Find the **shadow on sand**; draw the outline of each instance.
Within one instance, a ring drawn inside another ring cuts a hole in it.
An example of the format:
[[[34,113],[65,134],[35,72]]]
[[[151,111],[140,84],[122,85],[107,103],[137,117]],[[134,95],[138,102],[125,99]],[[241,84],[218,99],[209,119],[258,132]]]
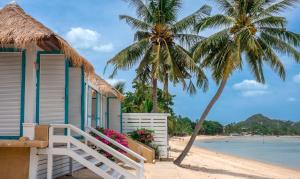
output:
[[[270,179],[270,178],[258,176],[256,175],[246,174],[233,172],[225,170],[219,169],[211,169],[203,167],[194,166],[190,165],[180,165],[180,167],[187,169],[193,170],[196,171],[205,172],[203,173],[218,174],[227,175],[236,177],[252,179]]]

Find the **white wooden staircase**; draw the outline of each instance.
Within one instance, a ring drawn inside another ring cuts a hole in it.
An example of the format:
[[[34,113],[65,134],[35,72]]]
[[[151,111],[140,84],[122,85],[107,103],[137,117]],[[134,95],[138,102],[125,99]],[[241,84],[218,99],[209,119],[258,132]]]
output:
[[[139,163],[133,160],[106,144],[100,141],[86,132],[72,125],[68,124],[52,124],[49,129],[49,148],[39,151],[40,154],[44,154],[48,155],[47,179],[52,179],[53,155],[63,155],[68,156],[75,160],[101,177],[105,179],[144,179],[144,163],[145,159],[141,156],[92,128],[88,128],[88,132],[92,132],[96,135],[100,136],[124,151],[128,154],[138,159]],[[113,161],[109,159],[105,156],[101,154],[96,150],[100,149],[112,155],[117,160]],[[124,168],[119,165],[121,163],[125,166],[133,169],[133,172],[128,170]],[[60,132],[56,132],[58,128]],[[62,132],[62,128],[64,131],[66,132]]]

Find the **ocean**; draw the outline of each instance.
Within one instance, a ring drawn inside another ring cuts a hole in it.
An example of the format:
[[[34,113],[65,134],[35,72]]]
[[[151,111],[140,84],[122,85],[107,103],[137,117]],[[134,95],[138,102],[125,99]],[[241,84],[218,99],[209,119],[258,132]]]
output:
[[[203,148],[222,153],[254,160],[286,167],[296,169],[300,169],[300,137],[292,137],[254,136],[244,136],[240,137],[239,136],[235,137],[230,137],[221,139],[217,139],[201,140],[195,141],[194,145]]]

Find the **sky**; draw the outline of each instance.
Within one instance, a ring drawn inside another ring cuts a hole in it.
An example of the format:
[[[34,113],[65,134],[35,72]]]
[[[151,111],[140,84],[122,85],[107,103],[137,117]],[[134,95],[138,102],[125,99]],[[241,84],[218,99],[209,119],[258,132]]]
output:
[[[110,73],[110,69],[103,74],[106,62],[111,58],[119,51],[132,43],[134,31],[124,22],[119,20],[118,16],[123,14],[135,16],[135,10],[122,0],[53,0],[49,1],[43,0],[17,0],[16,2],[29,14],[61,36],[63,37],[87,59],[94,65],[96,72],[112,83],[121,80],[126,82],[126,89],[131,90],[131,84],[132,80],[135,76],[134,68],[127,71],[120,71],[114,79],[107,79]],[[300,121],[300,64],[296,64],[291,58],[281,55],[280,57],[285,65],[287,73],[287,77],[284,82],[274,73],[268,67],[264,67],[266,80],[266,84],[260,84],[255,82],[247,66],[241,71],[234,73],[230,79],[221,97],[208,116],[208,120],[215,120],[220,122],[226,124],[243,120],[256,113],[261,113],[271,118],[285,120]],[[182,85],[174,86],[170,85],[170,93],[176,95],[174,102],[174,110],[176,114],[189,117],[194,120],[198,118],[209,101],[218,88],[210,78],[209,83],[209,92],[203,93],[200,89],[196,95],[190,96],[182,90]],[[179,14],[179,18],[184,17],[195,11],[204,4],[212,5],[213,9],[212,14],[219,12],[217,7],[208,0],[183,0],[183,4]],[[300,15],[300,4],[299,7],[288,10],[282,14],[288,19],[288,30],[300,33],[299,17]],[[0,8],[11,2],[11,0],[0,0]],[[200,34],[207,37],[211,32],[207,31]]]

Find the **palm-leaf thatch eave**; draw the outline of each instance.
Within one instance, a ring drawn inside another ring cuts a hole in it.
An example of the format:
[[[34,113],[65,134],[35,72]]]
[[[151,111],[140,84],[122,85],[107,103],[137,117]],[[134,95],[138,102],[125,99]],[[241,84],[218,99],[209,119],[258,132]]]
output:
[[[89,77],[89,81],[95,86],[99,88],[98,91],[99,89],[102,93],[106,94],[110,94],[116,96],[120,101],[124,101],[124,97],[122,93],[121,93],[111,85],[99,76],[100,75],[95,74],[94,75]]]
[[[67,58],[69,58],[74,66],[78,66],[85,65],[85,71],[89,74],[93,74],[94,70],[93,66],[86,60],[81,56],[61,37],[42,24],[26,13],[20,6],[15,3],[10,3],[0,10],[0,44],[2,47],[8,44],[12,45],[16,48],[25,49],[31,44],[36,44],[41,48],[47,51],[54,50],[58,50],[64,53]]]

